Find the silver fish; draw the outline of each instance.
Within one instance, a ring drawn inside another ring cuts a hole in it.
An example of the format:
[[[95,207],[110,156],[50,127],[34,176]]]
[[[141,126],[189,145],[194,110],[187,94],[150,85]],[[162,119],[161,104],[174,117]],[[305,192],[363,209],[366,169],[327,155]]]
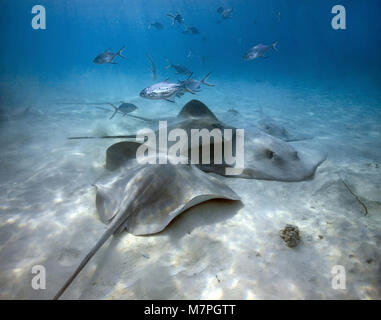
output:
[[[176,102],[173,100],[177,97],[181,97],[184,93],[184,85],[180,83],[174,83],[168,82],[168,79],[155,84],[144,89],[140,92],[140,97],[153,100],[158,100],[162,99],[166,100],[170,102]]]
[[[119,56],[123,58],[126,58],[122,53],[125,47],[124,45],[117,53],[110,52],[108,48],[104,53],[98,55],[93,61],[96,64],[105,64],[109,63],[112,64],[117,64],[112,60],[117,56]]]
[[[265,56],[265,54],[271,47],[274,51],[278,51],[277,47],[278,41],[276,41],[271,45],[267,45],[259,44],[250,49],[243,57],[243,60],[249,61],[252,60],[259,58],[267,58],[267,56]]]

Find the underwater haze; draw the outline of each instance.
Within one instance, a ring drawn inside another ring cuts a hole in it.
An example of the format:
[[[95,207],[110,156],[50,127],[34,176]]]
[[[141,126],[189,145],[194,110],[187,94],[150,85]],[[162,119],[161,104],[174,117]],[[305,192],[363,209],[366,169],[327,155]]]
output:
[[[251,165],[246,152],[252,152],[261,164],[250,168],[250,178],[227,177],[215,172],[199,172],[216,179],[239,197],[241,201],[215,199],[190,207],[159,233],[142,237],[125,232],[107,240],[63,294],[62,299],[381,299],[381,78],[381,0],[53,0],[0,1],[0,37],[2,46],[0,63],[0,299],[52,299],[108,227],[100,221],[94,185],[105,176],[106,148],[127,139],[67,139],[73,137],[127,136],[151,126],[155,119],[173,119],[191,99],[197,99],[207,106],[224,125],[245,129],[245,137],[251,139],[245,147],[245,161]],[[256,152],[262,148],[280,157],[290,149],[309,158],[298,167],[288,166],[291,160],[284,158],[277,164],[262,163]],[[295,246],[289,246],[279,234],[287,225],[297,226],[300,235]],[[37,265],[46,269],[46,286],[44,290],[34,288],[32,268]],[[345,29],[333,29],[334,5],[345,7]],[[160,82],[173,84],[171,93],[142,94],[142,90]],[[45,29],[34,28],[33,18],[42,11],[31,13],[36,4],[44,7]],[[335,287],[333,278],[338,265],[345,269],[345,285]],[[171,205],[175,193],[165,195]],[[161,208],[154,198],[152,208]],[[170,180],[158,180],[165,186]],[[193,108],[202,107],[192,101]]]

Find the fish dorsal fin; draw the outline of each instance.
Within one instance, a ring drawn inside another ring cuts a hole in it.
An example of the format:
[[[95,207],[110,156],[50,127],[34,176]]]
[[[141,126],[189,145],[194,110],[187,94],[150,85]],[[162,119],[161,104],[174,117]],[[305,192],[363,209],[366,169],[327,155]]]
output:
[[[180,112],[177,117],[180,118],[207,118],[219,121],[218,120],[217,118],[209,108],[199,100],[191,100],[184,106]]]

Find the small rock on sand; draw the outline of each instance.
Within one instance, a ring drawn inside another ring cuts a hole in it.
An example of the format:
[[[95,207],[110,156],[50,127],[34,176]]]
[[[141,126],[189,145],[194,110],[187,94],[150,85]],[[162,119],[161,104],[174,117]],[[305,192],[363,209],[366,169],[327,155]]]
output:
[[[294,247],[298,245],[300,239],[298,227],[293,225],[287,224],[284,229],[283,228],[280,232],[280,236],[284,241],[288,247]]]

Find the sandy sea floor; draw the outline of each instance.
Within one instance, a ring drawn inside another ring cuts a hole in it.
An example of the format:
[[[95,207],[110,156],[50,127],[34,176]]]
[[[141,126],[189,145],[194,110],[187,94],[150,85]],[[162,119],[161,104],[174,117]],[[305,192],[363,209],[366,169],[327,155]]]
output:
[[[186,102],[193,98],[201,100],[227,124],[249,126],[257,120],[259,107],[267,115],[281,122],[292,133],[311,135],[314,139],[291,143],[327,153],[329,157],[318,169],[312,180],[291,183],[271,181],[221,178],[242,198],[242,202],[211,201],[190,209],[157,235],[139,237],[124,233],[108,240],[88,264],[62,297],[68,299],[381,299],[381,140],[381,96],[363,94],[355,91],[335,90],[329,87],[308,89],[298,86],[289,87],[264,83],[252,85],[244,82],[228,84],[221,81],[215,88],[204,87],[196,96],[186,95],[173,104],[163,101],[154,102],[140,98],[136,93],[145,83],[137,83],[122,95],[74,95],[73,100],[93,101],[122,100],[134,103],[140,108],[133,113],[144,117],[175,116]],[[67,91],[54,101],[34,103],[25,116],[20,113],[29,105],[5,106],[9,120],[0,122],[0,299],[51,299],[107,227],[99,221],[95,208],[95,190],[92,185],[104,172],[105,148],[120,140],[66,140],[71,135],[130,134],[148,125],[138,120],[118,115],[111,121],[108,113],[90,106],[60,105],[57,101],[69,101]],[[302,240],[296,248],[287,248],[278,233],[286,224],[298,225]],[[34,290],[31,286],[33,265],[43,265],[46,269],[46,290]],[[344,265],[346,273],[346,290],[332,289],[332,269],[335,265]],[[233,107],[241,113],[242,118],[230,119],[224,112]],[[343,184],[343,179],[369,210],[364,216],[364,208]]]

